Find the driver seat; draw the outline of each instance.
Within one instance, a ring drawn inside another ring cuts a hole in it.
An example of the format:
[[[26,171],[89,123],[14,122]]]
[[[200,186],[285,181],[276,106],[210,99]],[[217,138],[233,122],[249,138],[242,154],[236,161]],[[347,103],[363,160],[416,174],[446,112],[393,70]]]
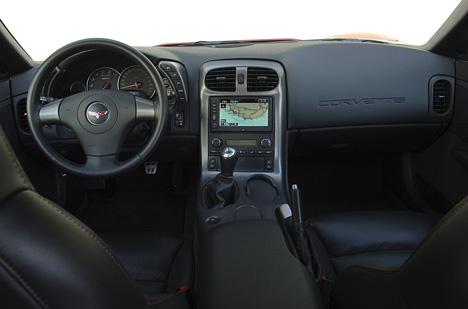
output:
[[[152,295],[145,295],[121,262],[103,240],[70,213],[38,194],[34,189],[16,157],[3,130],[0,126],[0,228],[0,306],[12,308],[189,308],[185,293],[173,291]],[[191,250],[184,249],[181,254],[169,255],[174,260],[169,263],[169,272],[182,273],[174,276],[178,278],[190,278],[191,267],[184,266],[174,270],[183,261],[191,260]],[[168,238],[143,244],[140,237],[135,239],[148,249],[144,253],[147,257],[158,250],[152,247],[153,242],[163,247],[159,249],[167,253],[168,247],[174,248],[174,238]],[[125,262],[133,272],[151,267],[151,260],[140,265],[131,259]],[[126,238],[118,250],[134,249],[136,243]],[[169,274],[169,285],[177,286],[177,280],[171,279]],[[119,244],[118,237],[113,242]],[[155,261],[156,266],[160,261]]]

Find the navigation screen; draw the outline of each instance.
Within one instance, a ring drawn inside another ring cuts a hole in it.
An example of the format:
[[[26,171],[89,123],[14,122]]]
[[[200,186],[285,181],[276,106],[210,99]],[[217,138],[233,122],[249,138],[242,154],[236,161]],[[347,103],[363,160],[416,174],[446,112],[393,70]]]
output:
[[[219,127],[265,127],[269,126],[269,115],[270,103],[268,98],[258,98],[254,99],[221,99],[219,105]]]

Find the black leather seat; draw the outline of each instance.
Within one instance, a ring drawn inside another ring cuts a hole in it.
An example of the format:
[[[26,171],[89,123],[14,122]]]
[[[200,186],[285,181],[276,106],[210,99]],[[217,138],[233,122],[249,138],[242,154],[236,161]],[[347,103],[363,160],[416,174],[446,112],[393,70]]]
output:
[[[103,233],[99,235],[112,250],[130,275],[136,282],[143,293],[149,295],[159,293],[174,293],[185,287],[190,286],[193,262],[192,255],[192,246],[180,236],[169,233],[154,231],[147,231],[145,232],[123,232]]]
[[[437,218],[425,214],[405,211],[358,211],[324,215],[309,220],[306,225],[306,231],[311,239],[323,270],[323,275],[332,280],[347,267],[358,264],[393,266],[403,264],[437,222]]]
[[[55,204],[39,195],[32,186],[13,152],[1,127],[0,129],[0,306],[6,308],[179,308],[188,308],[185,293],[176,293],[176,288],[189,285],[192,263],[191,248],[178,237],[154,233],[146,233],[105,235],[106,239],[115,247],[116,255],[102,239],[76,218]],[[141,290],[131,275],[140,280]],[[122,263],[117,256],[122,256]],[[142,292],[152,292],[146,295]]]
[[[427,215],[410,212],[364,212],[333,214],[311,219],[307,223],[306,228],[311,240],[316,257],[324,284],[330,279],[334,280],[331,293],[330,308],[466,308],[468,301],[468,245],[466,238],[468,234],[468,196],[436,224],[437,219]]]

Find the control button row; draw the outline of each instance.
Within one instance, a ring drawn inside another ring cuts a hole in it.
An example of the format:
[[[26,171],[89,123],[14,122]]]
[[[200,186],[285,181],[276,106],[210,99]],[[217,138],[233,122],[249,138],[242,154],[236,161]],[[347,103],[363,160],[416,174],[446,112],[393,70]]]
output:
[[[167,73],[174,84],[175,88],[174,90],[177,95],[178,101],[180,103],[187,103],[187,98],[182,79],[178,69],[177,69],[176,65],[173,64],[169,62],[160,62],[160,68],[167,72]]]
[[[218,158],[215,156],[209,156],[208,161],[208,170],[217,170],[218,164]]]
[[[273,150],[238,150],[239,154],[273,154]]]
[[[274,164],[274,160],[273,157],[266,157],[264,163],[264,167],[265,171],[273,171]]]
[[[218,121],[217,110],[218,107],[216,102],[214,101],[212,101],[211,112],[211,122],[212,120],[211,127],[212,129],[216,129],[218,128],[218,124],[217,119]]]

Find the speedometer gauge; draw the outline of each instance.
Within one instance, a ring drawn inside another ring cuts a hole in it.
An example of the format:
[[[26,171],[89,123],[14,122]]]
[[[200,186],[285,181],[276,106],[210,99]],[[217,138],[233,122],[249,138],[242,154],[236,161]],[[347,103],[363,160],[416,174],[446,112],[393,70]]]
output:
[[[135,94],[139,95],[143,94],[149,98],[152,98],[155,93],[155,86],[153,82],[147,72],[140,66],[133,66],[124,70],[121,75],[119,81],[119,89],[135,93]]]
[[[87,90],[101,90],[118,89],[117,85],[120,73],[116,70],[112,68],[108,67],[101,67],[92,72],[89,76],[87,82]]]

